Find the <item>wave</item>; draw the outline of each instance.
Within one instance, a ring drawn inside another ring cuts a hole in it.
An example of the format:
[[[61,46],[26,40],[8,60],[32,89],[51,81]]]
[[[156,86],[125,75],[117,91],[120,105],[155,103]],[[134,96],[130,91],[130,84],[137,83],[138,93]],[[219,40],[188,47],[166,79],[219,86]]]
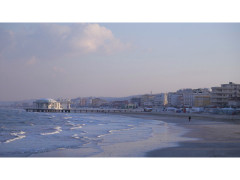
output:
[[[71,126],[73,127],[69,128],[72,130],[82,128],[82,126],[86,125],[84,124],[75,124],[70,121],[67,121],[66,125]]]
[[[41,135],[48,135],[57,134],[61,132],[62,130],[60,126],[58,126],[54,128],[56,131],[47,133],[41,133]]]
[[[131,125],[128,126],[132,128],[121,129],[113,130],[109,130],[109,134],[110,133],[121,131],[126,131],[134,129],[135,127]]]
[[[103,134],[96,136],[99,138],[104,137],[104,136],[112,134],[113,132],[126,131],[131,130],[135,128],[133,125],[129,125],[127,126],[131,128],[121,129],[113,130],[109,130],[107,134]]]
[[[96,137],[100,138],[105,136],[109,134],[101,134],[103,135],[99,135]]]
[[[73,117],[64,117],[64,119],[71,119]]]
[[[74,127],[70,128],[72,130],[82,128],[82,126],[80,125],[75,125]]]
[[[11,139],[5,141],[4,143],[9,143],[14,141],[17,140],[25,138],[26,136],[22,134],[26,134],[25,133],[24,131],[21,131],[17,133],[11,133],[12,136],[17,136],[15,138]]]
[[[72,137],[76,139],[79,139],[80,137],[79,138],[78,134],[74,134]]]
[[[56,117],[57,116],[49,116],[48,119],[52,119]]]

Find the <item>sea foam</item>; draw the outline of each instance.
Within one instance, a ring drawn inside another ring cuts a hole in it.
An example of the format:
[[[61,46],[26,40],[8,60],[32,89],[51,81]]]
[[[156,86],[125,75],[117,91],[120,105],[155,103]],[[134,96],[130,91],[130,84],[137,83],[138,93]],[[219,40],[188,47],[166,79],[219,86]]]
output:
[[[83,126],[80,125],[70,128],[72,130],[82,128],[82,127]]]
[[[5,141],[4,143],[8,143],[21,139],[25,138],[26,136],[22,134],[26,134],[25,133],[24,131],[21,131],[17,133],[11,133],[12,136],[16,136],[16,137]]]
[[[53,129],[55,129],[57,130],[52,132],[46,133],[41,133],[41,135],[48,135],[57,134],[61,132],[62,130],[60,126],[58,126]]]

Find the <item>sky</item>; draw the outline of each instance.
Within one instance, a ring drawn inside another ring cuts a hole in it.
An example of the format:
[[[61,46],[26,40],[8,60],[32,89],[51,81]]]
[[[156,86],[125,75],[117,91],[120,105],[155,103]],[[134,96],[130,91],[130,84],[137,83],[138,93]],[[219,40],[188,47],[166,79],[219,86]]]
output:
[[[240,23],[234,23],[0,23],[0,101],[11,101],[42,98],[69,98],[93,96],[98,97],[121,97],[148,93],[152,92],[153,94],[171,92],[184,88],[208,88],[229,82],[240,83]]]

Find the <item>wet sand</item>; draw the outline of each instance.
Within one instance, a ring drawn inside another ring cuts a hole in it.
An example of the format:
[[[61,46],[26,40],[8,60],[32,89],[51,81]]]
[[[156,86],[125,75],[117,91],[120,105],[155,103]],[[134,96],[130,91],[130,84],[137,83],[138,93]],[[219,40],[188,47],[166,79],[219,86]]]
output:
[[[103,139],[103,141],[98,143],[98,147],[92,147],[90,143],[85,146],[85,145],[80,148],[73,149],[69,149],[61,148],[53,151],[33,154],[32,153],[31,157],[144,157],[147,151],[159,148],[176,147],[178,142],[190,141],[194,139],[190,138],[184,137],[182,135],[189,131],[182,127],[177,126],[173,124],[166,123],[161,121],[161,124],[151,125],[150,126],[152,129],[151,135],[147,138],[139,139],[135,141],[118,142],[109,144],[105,144]],[[145,126],[149,126],[147,124],[147,118],[146,121]],[[144,118],[139,117],[140,120]]]
[[[148,157],[240,157],[240,121],[239,116],[234,116],[234,118],[231,116],[221,116],[224,118],[216,118],[216,116],[200,117],[199,116],[195,117],[193,114],[190,123],[187,117],[167,116],[156,115],[146,114],[142,115],[134,114],[128,114],[126,116],[139,117],[147,119],[151,119],[160,120],[169,123],[174,123],[178,126],[183,127],[191,131],[183,135],[183,137],[196,138],[196,140],[191,141],[179,142],[177,147],[173,147],[157,149],[146,153],[145,156]]]

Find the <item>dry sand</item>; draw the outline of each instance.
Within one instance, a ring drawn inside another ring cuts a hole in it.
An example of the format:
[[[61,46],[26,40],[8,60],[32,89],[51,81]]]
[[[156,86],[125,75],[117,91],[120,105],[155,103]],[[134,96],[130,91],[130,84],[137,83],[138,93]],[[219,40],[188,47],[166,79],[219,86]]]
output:
[[[202,117],[198,114],[195,118],[193,114],[190,122],[189,123],[187,116],[180,116],[178,117],[174,115],[173,117],[169,116],[154,115],[148,114],[141,115],[135,114],[128,114],[128,116],[145,118],[146,119],[151,119],[160,120],[169,123],[174,123],[191,131],[182,136],[192,138],[197,138],[197,140],[191,141],[180,142],[178,147],[173,147],[161,149],[154,150],[146,153],[146,157],[240,157],[240,120],[239,116],[222,116],[211,115]]]

